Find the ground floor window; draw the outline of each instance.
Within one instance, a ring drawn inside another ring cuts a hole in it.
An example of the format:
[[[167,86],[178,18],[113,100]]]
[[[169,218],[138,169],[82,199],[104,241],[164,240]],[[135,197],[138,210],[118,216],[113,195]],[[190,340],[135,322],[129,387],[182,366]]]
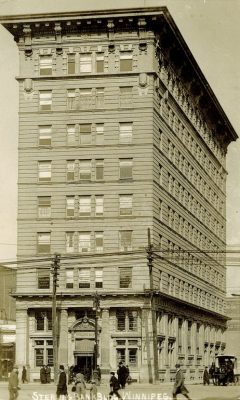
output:
[[[122,340],[117,340],[116,356],[117,360],[117,365],[119,362],[123,362],[130,367],[129,368],[129,369],[138,367],[138,340],[134,340],[130,339]]]
[[[35,340],[34,344],[35,348],[35,366],[38,367],[45,365],[53,366],[53,344],[52,340],[44,339],[38,339],[40,340]]]

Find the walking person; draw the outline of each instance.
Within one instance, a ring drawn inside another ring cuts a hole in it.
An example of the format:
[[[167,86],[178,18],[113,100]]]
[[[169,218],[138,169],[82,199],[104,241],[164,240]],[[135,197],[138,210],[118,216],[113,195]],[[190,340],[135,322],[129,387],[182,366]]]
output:
[[[23,366],[21,379],[23,384],[26,382],[28,382],[27,379],[27,371],[25,367],[26,366]]]
[[[61,365],[59,367],[59,375],[58,379],[56,395],[57,395],[57,399],[60,399],[60,396],[66,396],[63,398],[67,399],[68,398],[67,385],[67,381],[66,372],[64,371],[64,367],[65,366]]]
[[[188,395],[189,391],[188,390],[184,384],[184,377],[183,372],[181,369],[181,368],[180,364],[176,364],[175,366],[177,370],[176,372],[175,381],[173,389],[173,399],[177,399],[177,395],[180,394],[181,394],[186,397],[186,398],[191,400],[189,396]]]
[[[127,376],[127,369],[123,363],[124,362],[119,362],[119,367],[117,371],[118,379],[119,384],[122,389],[126,388],[125,387]]]
[[[18,367],[16,366],[14,366],[12,371],[10,374],[8,384],[9,396],[9,400],[16,400],[18,396],[18,395],[19,386],[18,388],[19,383],[18,372]]]
[[[122,398],[118,392],[118,391],[120,388],[119,382],[115,375],[115,372],[111,372],[110,383],[110,387],[109,400],[113,397],[113,395],[117,396],[119,399],[123,399]]]
[[[86,384],[83,373],[82,372],[78,372],[76,375],[75,380],[76,389],[76,393],[78,397],[76,398],[80,399],[84,399],[86,394]]]
[[[204,370],[203,377],[203,384],[206,385],[206,384],[209,385],[210,383],[210,378],[207,366],[206,365]]]
[[[90,383],[90,389],[89,387],[90,393],[90,400],[97,400],[97,384],[95,380],[92,380]]]

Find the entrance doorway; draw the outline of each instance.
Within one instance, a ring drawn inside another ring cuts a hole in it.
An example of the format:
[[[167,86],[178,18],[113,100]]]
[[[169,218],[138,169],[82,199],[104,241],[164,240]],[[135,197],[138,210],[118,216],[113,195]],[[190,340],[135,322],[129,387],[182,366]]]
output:
[[[90,381],[92,376],[92,372],[94,367],[94,355],[92,354],[87,354],[89,355],[83,354],[76,354],[75,352],[75,370],[78,372],[82,372],[85,378],[86,382]]]

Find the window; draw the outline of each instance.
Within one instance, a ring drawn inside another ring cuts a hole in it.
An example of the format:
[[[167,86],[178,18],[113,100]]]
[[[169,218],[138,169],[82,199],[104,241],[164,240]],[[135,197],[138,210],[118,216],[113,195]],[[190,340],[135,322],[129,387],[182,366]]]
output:
[[[88,89],[81,89],[80,92],[80,108],[83,109],[87,109],[92,108],[92,89],[90,88]]]
[[[131,348],[133,349],[128,349],[128,356],[129,360],[128,362],[130,369],[131,367],[133,368],[137,366],[137,350],[138,352],[137,348]]]
[[[67,161],[67,181],[74,181],[75,175],[75,161]]]
[[[96,56],[96,72],[99,73],[103,73],[104,71],[104,53],[97,53]]]
[[[132,106],[133,97],[133,88],[131,87],[120,87],[120,106],[128,106],[126,107]]]
[[[45,327],[45,312],[43,311],[35,311],[35,327],[37,331],[44,331]]]
[[[96,170],[95,174],[96,180],[103,180],[104,178],[104,160],[102,159],[98,159],[100,160],[96,160],[95,164]]]
[[[117,326],[117,330],[120,331],[137,331],[138,327],[137,322],[138,324],[138,314],[136,310],[129,310],[121,309],[117,309],[116,312]]]
[[[95,288],[102,288],[103,286],[103,272],[102,268],[95,268]]]
[[[119,269],[119,276],[120,278],[119,283],[119,287],[122,288],[128,288],[132,287],[132,268],[130,267],[122,267],[120,268]]]
[[[127,144],[132,143],[132,123],[120,123],[119,126],[119,143],[123,144]]]
[[[39,94],[39,105],[40,111],[46,111],[51,110],[52,106],[52,91],[40,91]]]
[[[67,63],[67,73],[70,74],[75,74],[76,70],[76,58],[75,54],[68,54]]]
[[[90,288],[90,268],[80,268],[78,272],[79,272],[79,288]]]
[[[66,216],[69,217],[74,217],[75,211],[75,197],[73,196],[67,196],[66,199]]]
[[[74,251],[74,232],[66,232],[66,252],[69,253],[75,252]]]
[[[133,160],[131,159],[120,159],[119,162],[119,169],[120,169],[119,173],[120,179],[131,179],[132,177]]]
[[[41,55],[39,58],[39,71],[41,76],[44,75],[52,75],[52,56],[46,55]]]
[[[91,214],[91,196],[80,196],[79,199],[79,215],[82,216],[90,216]]]
[[[74,284],[74,270],[72,269],[66,269],[66,288],[73,288]]]
[[[98,252],[103,252],[103,232],[95,232],[95,251]]]
[[[45,365],[53,366],[53,344],[52,340],[45,340],[41,339],[43,340],[35,340],[34,342],[35,362],[35,366],[38,367]]]
[[[101,108],[104,107],[104,88],[96,88],[96,106],[97,108]]]
[[[49,289],[50,287],[50,274],[48,270],[44,269],[40,269],[37,271],[38,279],[38,289]]]
[[[90,54],[80,54],[80,63],[79,65],[80,69],[80,73],[91,73],[92,71],[92,55]]]
[[[37,252],[40,253],[50,253],[51,246],[50,244],[51,236],[49,232],[44,232],[46,233],[38,233],[37,236]]]
[[[52,329],[52,312],[49,310],[39,310],[39,309],[35,311],[35,330],[38,331],[51,331]]]
[[[50,218],[51,216],[51,197],[49,196],[40,196],[42,197],[38,197],[38,217],[41,218]]]
[[[75,89],[70,89],[68,90],[67,91],[67,109],[70,110],[76,109],[76,94]]]
[[[96,145],[100,145],[104,143],[104,124],[97,124],[96,127]]]
[[[102,196],[95,196],[95,215],[97,216],[101,216],[103,215],[104,201],[104,197]]]
[[[75,125],[68,125],[67,128],[67,143],[68,145],[75,144],[75,136],[76,134],[75,129]]]
[[[91,248],[91,234],[89,233],[79,233],[79,252],[90,252]]]
[[[121,52],[120,55],[120,70],[121,72],[132,71],[133,65],[132,61],[133,55],[132,57],[132,52]]]
[[[50,126],[42,126],[40,127],[39,128],[39,146],[51,146],[52,134],[52,127]]]
[[[82,180],[91,180],[91,160],[81,160],[79,163],[79,179]]]
[[[120,231],[119,234],[119,238],[120,244],[119,242],[120,251],[131,251],[132,249],[132,231]]]
[[[119,214],[122,215],[132,215],[132,195],[119,195]]]
[[[85,145],[91,144],[92,143],[91,128],[91,124],[82,124],[84,125],[80,125],[80,144]]]

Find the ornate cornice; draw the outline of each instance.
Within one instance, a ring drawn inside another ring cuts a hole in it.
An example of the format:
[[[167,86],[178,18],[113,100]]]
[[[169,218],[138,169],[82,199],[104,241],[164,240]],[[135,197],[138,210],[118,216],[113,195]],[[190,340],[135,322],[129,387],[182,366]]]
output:
[[[238,137],[236,133],[189,49],[174,21],[168,11],[165,7],[148,7],[137,9],[113,10],[78,12],[69,12],[8,16],[4,16],[0,17],[0,21],[14,36],[17,41],[21,40],[25,44],[27,52],[31,53],[31,38],[35,35],[52,35],[59,53],[61,53],[61,37],[67,34],[85,34],[89,32],[104,32],[108,38],[110,51],[114,51],[115,39],[116,33],[122,31],[129,32],[133,31],[137,33],[139,41],[139,48],[144,51],[146,44],[145,42],[146,32],[153,32],[155,36],[158,50],[160,63],[162,62],[161,57],[170,65],[176,76],[184,84],[187,93],[191,98],[197,109],[201,112],[203,120],[206,121],[212,133],[226,150],[229,143]]]

